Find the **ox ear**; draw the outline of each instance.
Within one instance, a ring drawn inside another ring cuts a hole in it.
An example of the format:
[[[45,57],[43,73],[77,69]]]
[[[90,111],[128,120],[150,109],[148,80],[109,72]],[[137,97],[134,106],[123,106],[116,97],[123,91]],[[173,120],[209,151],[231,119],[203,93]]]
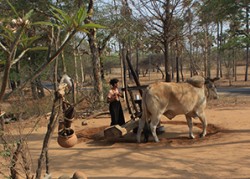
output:
[[[213,82],[214,82],[220,79],[219,77],[216,77],[212,79],[209,79]]]
[[[205,84],[208,84],[210,82],[214,82],[220,79],[219,77],[216,77],[212,79],[208,77],[205,79]]]

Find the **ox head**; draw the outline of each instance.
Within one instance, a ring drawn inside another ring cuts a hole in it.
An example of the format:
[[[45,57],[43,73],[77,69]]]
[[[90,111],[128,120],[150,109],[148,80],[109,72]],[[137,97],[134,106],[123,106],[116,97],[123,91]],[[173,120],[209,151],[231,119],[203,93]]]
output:
[[[64,89],[67,95],[68,94],[72,92],[74,92],[74,83],[73,79],[66,74],[64,74],[61,78],[59,84],[60,85],[64,84],[65,85],[66,85]]]
[[[218,96],[216,87],[214,83],[216,81],[220,79],[220,78],[217,77],[212,79],[210,78],[206,78],[205,81],[206,91],[206,95],[208,99],[218,99]]]

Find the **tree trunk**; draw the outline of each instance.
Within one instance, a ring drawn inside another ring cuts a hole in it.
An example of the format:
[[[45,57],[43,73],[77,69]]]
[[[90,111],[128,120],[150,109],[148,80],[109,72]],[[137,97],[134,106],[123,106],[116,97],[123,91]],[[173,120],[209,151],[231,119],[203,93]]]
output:
[[[56,126],[56,124],[58,121],[58,112],[55,111],[58,106],[57,103],[57,99],[55,99],[53,105],[51,114],[50,119],[50,120],[47,126],[47,131],[44,138],[42,149],[40,156],[38,160],[38,166],[36,172],[36,179],[40,179],[43,167],[44,159],[45,156],[48,156],[48,148],[49,142],[52,136]],[[47,165],[49,163],[47,159],[46,161]],[[49,171],[48,168],[47,171]]]
[[[20,139],[17,143],[17,147],[14,153],[13,154],[11,161],[11,165],[10,169],[11,177],[12,179],[16,179],[18,178],[18,174],[16,166],[18,162],[18,159],[22,149],[23,143],[22,139],[21,141]]]
[[[104,80],[105,80],[105,76],[104,67],[103,59],[100,55],[100,67],[101,79]]]
[[[126,60],[128,64],[128,66],[130,70],[135,82],[137,86],[140,86],[140,82],[136,73],[134,69],[133,68],[132,64],[131,63],[130,54],[129,56],[129,51],[127,51],[126,58]],[[142,92],[143,91],[139,90],[141,95],[142,97]]]
[[[61,53],[62,62],[63,74],[66,74],[67,73],[67,69],[65,64],[65,60],[64,51],[63,49]]]
[[[176,59],[176,82],[180,82],[179,68],[179,58],[177,54]]]
[[[101,66],[100,63],[100,59],[98,49],[96,43],[96,41],[95,37],[96,33],[95,30],[91,30],[91,31],[88,35],[89,39],[89,43],[92,55],[93,74],[94,80],[94,89],[98,97],[98,101],[102,102],[104,101],[103,90],[102,82],[101,77],[100,70]]]
[[[94,90],[98,98],[99,103],[104,101],[103,91],[103,87],[100,70],[101,70],[101,68],[99,52],[96,41],[96,29],[91,29],[87,35],[88,35],[88,39],[92,57],[93,72],[94,82]],[[86,24],[90,23],[92,20],[92,16],[94,9],[94,1],[92,0],[89,1],[88,12],[89,16],[88,17],[85,21]]]
[[[85,78],[83,66],[83,60],[81,54],[80,56],[80,64],[81,68],[80,66],[81,76],[81,83],[84,83],[85,82]]]
[[[74,71],[75,75],[75,79],[76,87],[77,87],[79,83],[78,70],[77,66],[78,67],[77,59],[78,53],[77,55],[77,51],[75,48],[74,53],[74,65],[75,69],[74,67],[75,73]]]
[[[44,89],[42,85],[40,77],[38,77],[36,81],[37,93],[39,98],[43,98],[45,95]]]
[[[181,56],[180,58],[180,68],[181,78],[183,82],[184,80],[183,67],[183,61]]]
[[[210,71],[210,62],[209,55],[210,51],[209,36],[209,28],[207,22],[205,25],[205,59],[204,63],[205,77],[209,77],[211,76]]]
[[[21,82],[20,69],[20,62],[18,61],[15,66],[16,68],[17,79],[16,80],[17,86],[20,86]]]
[[[220,36],[220,32],[219,28],[220,30],[219,22],[217,22],[217,48],[216,59],[217,63],[216,70],[216,77],[219,77],[220,75],[220,44],[219,41],[220,43],[220,38],[223,38]]]
[[[220,25],[221,23],[220,34],[220,38],[221,36],[219,43],[221,45],[219,45],[221,48],[223,40],[222,38],[223,32],[223,23],[221,20]],[[219,64],[220,78],[224,77],[223,76],[223,75],[222,72],[223,74],[222,67],[222,60],[223,59],[219,59]],[[219,58],[220,58],[224,55],[223,54],[222,55],[220,51],[220,55]]]
[[[245,81],[248,81],[248,74],[249,60],[249,43],[247,43],[246,54],[246,66],[245,77]],[[249,37],[249,7],[250,6],[246,5],[246,31]]]
[[[12,56],[11,54],[7,60],[6,59],[4,74],[2,80],[2,84],[0,94],[0,101],[2,101],[4,94],[8,84],[9,74],[10,73],[11,61]]]
[[[179,67],[179,56],[178,41],[178,36],[176,33],[175,39],[176,37],[175,42],[175,48],[176,62],[176,82],[180,82]]]
[[[165,68],[165,77],[166,77],[165,81],[167,82],[171,82],[170,66],[169,59],[169,36],[170,30],[169,25],[171,24],[170,19],[170,1],[168,1],[170,0],[166,1],[165,18],[164,29],[164,34],[163,39],[164,37],[164,52]]]
[[[167,82],[171,82],[170,68],[169,59],[169,43],[166,41],[164,45],[164,51],[165,65],[165,78],[166,76],[165,81]]]
[[[234,48],[232,52],[233,54],[233,76],[235,81],[237,81],[236,67],[236,59],[235,50]]]
[[[171,78],[173,81],[175,77],[174,73],[175,71],[174,58],[174,51],[173,53],[174,49],[170,47],[170,56],[169,54],[170,61],[171,65],[170,63],[171,67]]]
[[[188,31],[189,39],[188,37],[189,41],[189,57],[190,63],[189,61],[190,69],[190,77],[192,77],[196,72],[195,65],[194,67],[193,51],[193,47],[192,32],[192,20],[193,20],[192,17],[191,11],[190,9],[188,10],[191,16],[188,16],[192,18],[190,19],[189,17],[188,20]]]
[[[139,49],[140,48],[136,47],[136,69],[135,69],[137,77],[139,78]]]
[[[126,65],[126,54],[125,56],[126,51],[125,53],[126,49],[124,48],[124,44],[122,48],[120,43],[119,47],[121,52],[121,56],[123,68],[123,78],[124,86],[125,92],[124,90],[125,94],[125,98],[127,106],[129,113],[130,114],[132,115],[132,110],[129,104],[128,93],[127,88],[128,88],[126,76],[126,70],[127,72]]]

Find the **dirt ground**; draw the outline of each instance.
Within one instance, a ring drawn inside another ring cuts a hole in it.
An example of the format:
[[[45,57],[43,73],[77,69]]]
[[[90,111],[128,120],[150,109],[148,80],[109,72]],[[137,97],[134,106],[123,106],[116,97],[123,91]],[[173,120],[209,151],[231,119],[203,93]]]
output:
[[[160,143],[154,143],[151,136],[149,143],[136,143],[136,135],[131,133],[119,139],[112,141],[104,139],[103,131],[110,123],[110,116],[107,115],[96,118],[85,119],[81,118],[75,119],[73,125],[78,137],[78,144],[71,148],[63,148],[58,145],[57,140],[57,133],[56,131],[50,143],[49,152],[52,178],[57,178],[64,174],[72,176],[75,171],[79,171],[83,172],[91,179],[120,179],[124,178],[135,179],[141,178],[146,179],[155,178],[159,179],[164,178],[193,178],[212,179],[233,178],[237,179],[250,178],[250,122],[250,96],[230,96],[222,95],[219,100],[209,102],[206,112],[208,123],[208,133],[206,137],[201,139],[198,136],[201,131],[199,119],[194,120],[195,125],[194,132],[197,138],[192,140],[188,138],[188,128],[184,116],[177,116],[171,121],[166,118],[162,117],[162,123],[165,127],[165,133],[159,135]],[[44,136],[47,130],[46,126],[37,129],[28,139],[29,148],[33,166],[36,170],[37,160],[40,154]],[[125,111],[126,120],[129,120],[129,114]],[[81,125],[84,121],[88,125]]]
[[[75,171],[80,171],[85,173],[89,179],[146,179],[155,178],[160,179],[167,178],[178,179],[176,178],[203,179],[243,179],[250,178],[250,104],[250,94],[240,95],[236,94],[230,95],[223,93],[218,100],[209,101],[206,111],[206,115],[208,123],[208,132],[205,138],[198,138],[201,128],[200,121],[195,119],[194,133],[197,139],[188,139],[188,128],[184,116],[178,116],[171,120],[163,117],[161,121],[165,128],[165,132],[159,136],[160,142],[155,144],[151,136],[148,143],[136,143],[136,134],[130,133],[122,138],[111,141],[104,138],[104,129],[110,125],[110,115],[104,115],[94,118],[85,119],[81,117],[74,120],[73,125],[78,138],[78,142],[73,148],[63,148],[58,145],[57,140],[57,129],[54,133],[49,146],[50,171],[53,179],[56,179],[63,175],[67,175],[71,177]],[[33,167],[31,172],[35,173],[43,142],[44,137],[47,130],[48,116],[41,119],[42,125],[33,132],[28,138],[28,144]],[[6,132],[13,135],[26,134],[30,132],[29,126],[35,122],[17,123],[6,124]],[[2,164],[10,163],[0,156],[0,178],[4,178],[2,174],[8,172],[7,167]],[[241,81],[241,83],[232,85],[242,87],[249,86]],[[221,81],[220,86],[228,86],[228,81]],[[130,120],[130,116],[126,110],[125,115],[126,121]],[[3,149],[1,144],[0,151]],[[86,125],[82,125],[83,121]]]

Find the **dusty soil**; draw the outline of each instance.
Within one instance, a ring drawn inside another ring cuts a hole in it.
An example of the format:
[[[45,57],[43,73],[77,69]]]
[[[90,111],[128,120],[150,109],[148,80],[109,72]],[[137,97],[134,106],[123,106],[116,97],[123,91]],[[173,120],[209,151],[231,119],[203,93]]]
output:
[[[165,133],[159,135],[160,143],[154,143],[151,136],[149,143],[136,144],[136,136],[132,132],[122,138],[110,141],[104,138],[103,131],[110,123],[110,116],[106,115],[88,119],[79,118],[75,119],[73,125],[78,137],[78,144],[71,148],[63,148],[58,145],[57,140],[57,132],[55,132],[49,146],[50,166],[50,170],[52,174],[52,178],[57,178],[63,174],[72,176],[75,171],[83,171],[90,179],[119,178],[142,178],[146,179],[153,178],[200,178],[204,179],[219,178],[250,178],[250,122],[250,96],[222,96],[218,101],[210,101],[206,110],[206,114],[208,122],[208,133],[206,137],[201,139],[198,136],[201,131],[200,120],[194,120],[195,125],[194,132],[197,138],[192,140],[188,138],[188,129],[184,116],[178,116],[171,121],[166,118],[162,117],[162,123],[165,127]],[[46,125],[41,125],[28,139],[29,148],[32,159],[33,168],[35,171],[37,164],[37,160],[40,154],[44,136],[47,130]],[[125,111],[126,120],[129,120],[129,114]],[[44,124],[47,122],[45,116],[42,120]],[[84,121],[88,125],[81,125]],[[8,127],[15,125],[6,125],[8,131]]]
[[[209,102],[206,111],[206,115],[208,123],[208,132],[206,137],[202,139],[198,137],[201,130],[200,120],[195,119],[194,133],[197,139],[188,139],[188,128],[184,116],[177,116],[171,121],[163,116],[161,121],[165,128],[165,132],[159,136],[160,142],[155,144],[151,136],[148,143],[136,143],[136,135],[132,132],[122,138],[111,140],[104,139],[103,130],[110,125],[110,115],[104,115],[94,118],[85,119],[81,117],[75,119],[73,123],[78,139],[78,143],[73,148],[63,148],[58,145],[57,140],[57,131],[55,131],[49,145],[49,149],[50,169],[53,179],[55,179],[64,174],[70,176],[76,171],[80,171],[85,173],[89,179],[143,179],[158,178],[156,179],[170,178],[175,179],[180,178],[205,179],[250,178],[250,114],[250,95],[246,96],[222,94],[219,100]],[[39,127],[34,130],[31,135],[27,135],[32,167],[32,173],[35,173],[43,142],[47,127],[49,116],[44,116],[36,119],[11,123],[6,125],[6,133],[10,134],[8,140],[14,139],[21,134],[27,134],[31,133],[31,128],[38,121]],[[4,174],[8,174],[8,163],[10,163],[0,156],[0,178],[4,178]],[[228,80],[220,80],[220,86],[228,86]],[[250,86],[250,83],[242,83],[232,85],[243,87]],[[126,110],[125,113],[126,121],[130,120],[130,116]],[[0,151],[3,151],[3,146],[0,144]],[[149,83],[145,77],[145,83]],[[83,121],[86,125],[82,125]],[[23,174],[21,178],[25,178]]]

